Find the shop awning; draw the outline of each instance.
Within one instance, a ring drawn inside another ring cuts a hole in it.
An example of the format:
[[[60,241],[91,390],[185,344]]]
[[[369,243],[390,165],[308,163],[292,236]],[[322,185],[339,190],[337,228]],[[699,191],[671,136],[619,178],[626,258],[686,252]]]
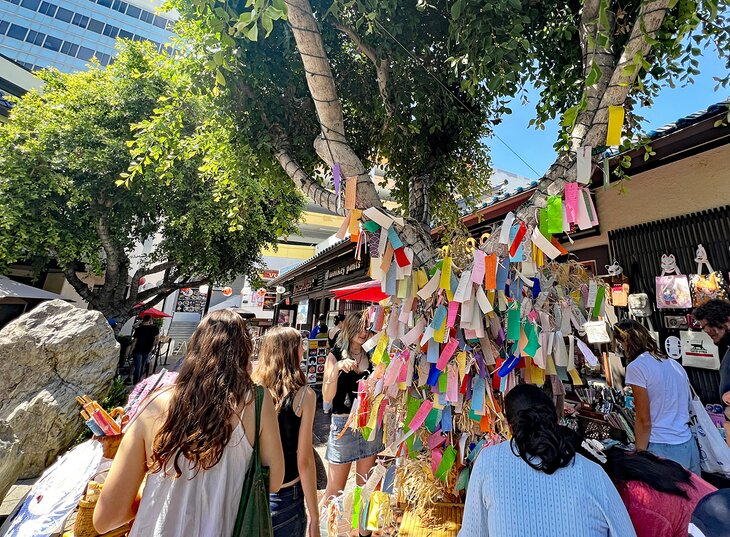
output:
[[[12,280],[4,276],[0,276],[0,299],[7,298],[16,298],[38,300],[51,300],[55,299],[68,300],[57,294]]]
[[[381,285],[380,281],[369,281],[336,289],[332,291],[336,299],[369,302],[379,302],[389,296],[381,290]]]

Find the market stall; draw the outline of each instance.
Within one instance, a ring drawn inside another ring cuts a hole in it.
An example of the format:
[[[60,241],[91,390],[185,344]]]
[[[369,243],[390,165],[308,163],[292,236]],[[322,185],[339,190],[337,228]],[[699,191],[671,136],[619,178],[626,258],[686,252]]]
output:
[[[382,428],[387,449],[363,486],[351,486],[330,505],[322,524],[332,536],[343,523],[373,529],[396,524],[396,508],[402,508],[401,522],[409,524],[406,533],[417,536],[427,525],[432,531],[436,513],[462,501],[473,463],[482,449],[510,438],[502,410],[502,396],[520,382],[533,383],[549,391],[565,415],[564,424],[597,441],[632,444],[634,425],[632,398],[616,380],[617,359],[612,353],[611,305],[632,301],[618,271],[610,282],[596,276],[594,271],[569,258],[557,238],[595,227],[599,221],[589,190],[577,183],[567,183],[562,193],[549,196],[534,225],[509,212],[498,232],[484,234],[480,240],[458,240],[441,249],[437,261],[430,266],[415,267],[413,250],[400,237],[403,221],[378,209],[352,210],[347,217],[363,226],[358,243],[361,254],[369,244],[371,275],[387,298],[368,309],[372,337],[364,346],[376,368],[372,375],[361,383],[347,426],[371,441]]]

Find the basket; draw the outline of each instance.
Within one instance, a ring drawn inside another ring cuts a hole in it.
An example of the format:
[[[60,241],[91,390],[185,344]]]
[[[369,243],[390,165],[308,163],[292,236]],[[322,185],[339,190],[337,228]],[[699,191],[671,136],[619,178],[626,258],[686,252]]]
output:
[[[430,521],[424,520],[420,517],[407,509],[404,513],[398,531],[398,535],[404,537],[456,537],[461,527],[464,505],[451,503],[442,503],[436,505],[434,509],[433,515],[439,522],[435,525]]]
[[[79,503],[76,517],[74,525],[74,537],[119,537],[126,536],[132,527],[129,523],[116,529],[102,535],[97,532],[93,525],[93,514],[98,494],[93,501],[87,500],[88,484],[87,489]]]
[[[577,418],[578,424],[578,430],[582,437],[601,441],[608,438],[618,441],[625,444],[628,442],[628,438],[624,430],[615,428],[603,418],[603,419],[586,416],[578,414]]]
[[[110,459],[114,458],[118,450],[120,444],[123,437],[123,433],[118,435],[108,436],[93,436],[94,440],[98,441],[102,445],[104,458]]]

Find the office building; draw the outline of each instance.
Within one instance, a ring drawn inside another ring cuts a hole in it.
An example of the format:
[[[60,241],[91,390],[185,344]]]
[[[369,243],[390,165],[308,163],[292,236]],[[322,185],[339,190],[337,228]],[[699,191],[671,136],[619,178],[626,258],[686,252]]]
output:
[[[104,66],[108,65],[116,53],[115,44],[117,38],[152,41],[160,52],[171,36],[171,27],[175,18],[174,14],[160,14],[157,9],[162,5],[162,0],[0,0],[0,53],[30,70],[55,67],[64,72],[83,70],[94,56]]]

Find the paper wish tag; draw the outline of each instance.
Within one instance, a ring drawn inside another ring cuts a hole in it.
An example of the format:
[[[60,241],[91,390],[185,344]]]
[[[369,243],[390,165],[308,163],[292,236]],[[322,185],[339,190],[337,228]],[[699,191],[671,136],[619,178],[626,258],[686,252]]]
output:
[[[589,343],[594,344],[599,344],[610,343],[611,339],[608,330],[608,324],[604,321],[591,321],[582,325]]]
[[[596,367],[598,364],[598,360],[597,358],[586,344],[580,339],[576,339],[577,345],[587,362],[591,367]]]

